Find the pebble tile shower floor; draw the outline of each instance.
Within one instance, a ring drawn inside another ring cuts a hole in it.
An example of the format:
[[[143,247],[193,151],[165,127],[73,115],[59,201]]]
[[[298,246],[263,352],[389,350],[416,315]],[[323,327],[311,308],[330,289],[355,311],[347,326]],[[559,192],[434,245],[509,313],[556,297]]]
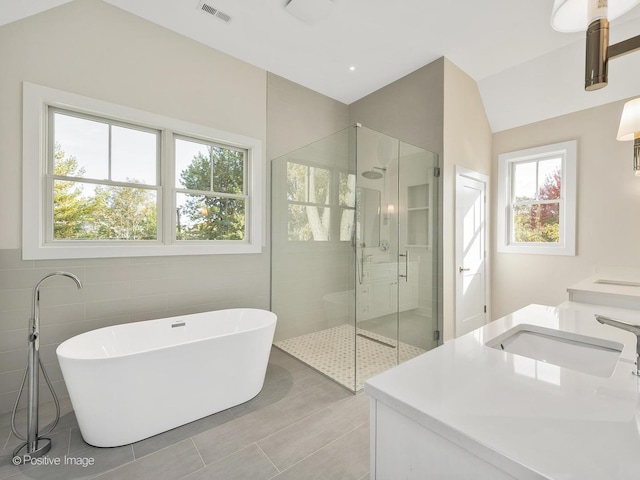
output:
[[[153,480],[166,479],[205,480],[272,480],[343,479],[363,480],[369,478],[369,399],[363,394],[354,395],[288,354],[273,347],[263,391],[251,401],[139,442],[117,448],[96,448],[88,445],[82,440],[69,399],[63,399],[61,421],[51,435],[53,446],[47,457],[60,459],[60,465],[16,466],[11,463],[11,451],[20,442],[11,435],[9,414],[0,415],[0,479],[23,480],[31,479],[52,480]],[[44,404],[41,409],[41,426],[53,420],[53,404]],[[93,465],[64,465],[71,459],[93,459]],[[18,425],[20,432],[25,430],[24,411],[19,413]]]
[[[398,355],[400,363],[426,352],[425,350],[387,337],[370,331],[358,328],[347,324],[276,342],[276,346],[287,352],[346,387],[358,391],[362,390],[367,379],[396,365]],[[357,356],[354,369],[354,355],[357,350]]]

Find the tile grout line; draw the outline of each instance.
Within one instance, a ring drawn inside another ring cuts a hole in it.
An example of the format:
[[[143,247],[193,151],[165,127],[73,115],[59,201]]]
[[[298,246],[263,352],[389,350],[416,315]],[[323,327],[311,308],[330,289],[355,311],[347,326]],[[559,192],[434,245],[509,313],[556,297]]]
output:
[[[324,449],[356,430],[362,426],[360,425],[349,430],[343,434],[311,453],[290,466],[282,471],[281,473],[286,472],[300,463],[314,455]]]
[[[88,478],[87,480],[92,480],[97,479],[102,476],[108,473],[112,472],[135,462],[135,455],[133,452],[133,448],[132,444],[129,444],[130,447],[132,452],[133,460],[126,462],[122,464],[106,470],[103,472],[98,473]],[[89,448],[98,448],[96,447],[89,446],[87,449],[79,450],[78,453],[88,449]]]
[[[11,428],[11,421],[8,426],[9,426],[9,429],[8,434],[3,446],[2,445],[2,450],[6,450],[13,435],[13,432]]]
[[[258,442],[255,442],[256,447],[259,449],[262,454],[266,457],[276,470],[278,473],[275,475],[273,476],[275,476],[282,472],[281,471],[273,462],[271,459],[264,451],[259,445]]]
[[[202,456],[196,444],[195,443],[193,435],[192,437],[189,437],[189,441],[190,440],[198,455],[203,465],[203,467],[206,467],[207,465]]]
[[[194,475],[206,469],[207,465],[204,461],[193,439],[193,437],[189,437],[194,448],[200,459],[202,463],[202,466],[196,470],[193,471],[182,477],[180,477],[180,480],[185,480]]]

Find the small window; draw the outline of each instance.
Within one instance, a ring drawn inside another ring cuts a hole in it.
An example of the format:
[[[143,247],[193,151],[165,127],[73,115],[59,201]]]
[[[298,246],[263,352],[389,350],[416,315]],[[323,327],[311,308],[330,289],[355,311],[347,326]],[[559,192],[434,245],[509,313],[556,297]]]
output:
[[[498,252],[562,255],[575,255],[576,181],[576,140],[541,147],[502,154],[499,157],[498,238]]]
[[[84,258],[206,254],[257,253],[262,252],[264,207],[263,188],[263,160],[260,140],[214,129],[53,89],[24,83],[23,177],[23,258],[29,259]]]

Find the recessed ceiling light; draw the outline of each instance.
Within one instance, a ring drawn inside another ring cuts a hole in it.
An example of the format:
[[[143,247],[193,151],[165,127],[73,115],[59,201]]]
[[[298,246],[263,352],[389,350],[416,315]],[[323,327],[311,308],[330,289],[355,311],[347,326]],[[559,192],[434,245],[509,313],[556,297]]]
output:
[[[351,71],[355,71],[356,69],[356,67],[354,66],[350,66],[349,69]]]

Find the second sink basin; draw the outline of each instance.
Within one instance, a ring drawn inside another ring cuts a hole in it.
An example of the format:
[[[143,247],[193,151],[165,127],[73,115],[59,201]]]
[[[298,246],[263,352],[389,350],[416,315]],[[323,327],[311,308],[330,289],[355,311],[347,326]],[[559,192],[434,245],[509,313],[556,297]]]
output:
[[[487,346],[562,367],[602,377],[608,377],[612,375],[623,348],[623,344],[599,338],[586,336],[573,333],[526,324],[521,324],[507,331],[486,343]]]

